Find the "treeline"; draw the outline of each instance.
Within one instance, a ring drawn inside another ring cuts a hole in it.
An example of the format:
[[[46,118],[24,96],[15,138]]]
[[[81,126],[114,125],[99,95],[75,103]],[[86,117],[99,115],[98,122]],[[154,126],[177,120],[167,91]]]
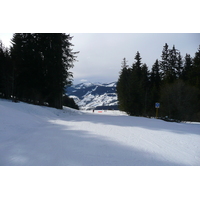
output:
[[[4,47],[0,40],[0,97],[2,98],[13,99],[13,101],[18,101],[18,100],[35,104],[46,105],[60,109],[62,108],[63,104],[70,101],[70,104],[74,104],[67,97],[63,97],[67,85],[71,84],[73,74],[68,70],[73,67],[77,52],[73,52],[72,49],[73,44],[71,42],[72,37],[68,34],[60,33],[16,33],[11,40],[12,45],[9,49]]]
[[[200,45],[193,58],[187,53],[183,59],[179,50],[177,50],[174,45],[171,50],[166,42],[163,48],[161,56],[161,61],[157,59],[149,71],[147,65],[142,63],[142,59],[139,52],[136,52],[135,61],[130,68],[127,64],[126,58],[123,59],[122,66],[117,85],[117,91],[120,109],[133,116],[140,116],[155,117],[155,103],[160,102],[159,117],[166,117],[170,119],[185,121],[200,121]]]

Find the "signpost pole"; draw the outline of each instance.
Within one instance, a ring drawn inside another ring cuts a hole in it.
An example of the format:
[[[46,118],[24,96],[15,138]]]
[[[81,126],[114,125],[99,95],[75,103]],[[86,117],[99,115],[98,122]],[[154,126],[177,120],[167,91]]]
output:
[[[156,108],[156,120],[158,117],[158,108]]]

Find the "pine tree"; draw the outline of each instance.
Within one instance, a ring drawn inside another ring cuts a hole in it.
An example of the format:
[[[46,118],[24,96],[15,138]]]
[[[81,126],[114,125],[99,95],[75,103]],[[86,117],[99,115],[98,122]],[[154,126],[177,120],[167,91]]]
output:
[[[41,84],[37,82],[40,80],[40,74],[38,73],[40,66],[40,62],[37,60],[41,58],[40,57],[37,50],[37,44],[35,39],[34,38],[33,34],[29,33],[19,33],[13,35],[11,51],[12,59],[14,64],[15,80],[15,86],[14,94],[21,100],[29,102],[35,102],[39,100]]]
[[[139,116],[141,116],[143,112],[144,100],[143,102],[144,96],[145,91],[144,93],[142,74],[142,65],[140,53],[139,54],[138,50],[135,56],[135,61],[132,66],[131,72],[130,85],[130,100],[131,98],[129,109],[130,115]]]
[[[180,52],[178,52],[177,55],[177,59],[176,72],[176,76],[177,78],[181,78],[183,71],[183,62],[182,57]]]
[[[186,121],[197,120],[196,111],[197,113],[198,105],[198,100],[197,98],[199,94],[199,92],[196,88],[189,85],[180,80],[181,79],[177,80],[173,83],[169,83],[164,85],[161,91],[161,102],[163,106],[160,108],[160,112],[161,112],[163,116],[168,116],[169,118],[178,120],[182,121]]]
[[[135,61],[132,65],[132,68],[128,68],[127,62],[125,58],[123,59],[122,64],[122,70],[121,70],[117,85],[117,90],[119,105],[120,110],[122,110],[131,115],[139,116],[146,115],[147,113],[149,103],[148,100],[149,90],[148,92],[149,84],[149,73],[148,68],[146,64],[142,64],[141,59],[140,53],[138,51],[135,56]]]
[[[122,67],[117,84],[117,92],[119,104],[119,109],[128,113],[129,113],[129,108],[131,100],[130,97],[130,81],[131,71],[127,64],[126,58],[124,58],[122,62],[121,68]]]
[[[196,53],[195,54],[195,55],[193,59],[193,68],[192,73],[193,83],[195,87],[197,87],[200,91],[200,44],[199,47]]]
[[[123,60],[121,64],[123,64],[121,66],[123,71],[124,68],[126,68],[130,67],[128,66],[126,58],[123,58]]]
[[[3,78],[4,80],[3,71],[5,63],[4,58],[4,49],[2,41],[0,39],[0,96],[3,97],[4,93],[4,89]]]
[[[147,111],[149,110],[150,98],[149,100],[150,93],[149,88],[150,90],[149,77],[150,73],[146,64],[147,63],[144,63],[141,68],[141,95],[142,99],[141,100],[143,104],[142,107],[142,114],[143,116],[147,116]]]
[[[152,67],[152,69],[150,75],[150,81],[151,87],[156,86],[154,87],[159,88],[161,83],[160,67],[158,59],[157,59]]]
[[[165,45],[163,47],[162,53],[161,57],[162,59],[160,63],[161,74],[161,78],[163,79],[167,77],[167,75],[169,68],[169,51],[167,43],[165,43]]]
[[[152,67],[150,74],[150,98],[149,96],[150,102],[150,106],[149,110],[150,115],[154,115],[155,113],[155,109],[154,109],[156,101],[157,102],[159,102],[160,98],[161,79],[160,69],[160,65],[158,59],[157,59]]]
[[[181,79],[185,82],[189,82],[189,81],[191,78],[191,73],[193,66],[193,60],[191,56],[189,55],[191,54],[186,54],[186,56],[184,58],[184,62],[182,74]]]
[[[0,40],[0,96],[7,99],[11,98],[12,94],[13,84],[13,67],[11,58],[9,49],[5,48],[2,42]]]
[[[64,95],[63,98],[63,106],[65,106],[79,110],[79,108],[77,104],[75,102],[73,98],[71,98],[66,95]]]
[[[173,44],[173,48],[169,50],[169,54],[168,67],[166,77],[167,82],[172,83],[176,80],[176,72],[178,68],[177,63],[177,50]]]
[[[51,107],[62,108],[62,97],[65,90],[66,85],[71,83],[72,73],[69,72],[69,69],[73,67],[75,65],[73,64],[76,59],[76,54],[79,52],[72,52],[72,43],[69,41],[73,38],[68,34],[68,35],[61,33],[52,33],[50,34],[37,34],[38,44],[39,42],[39,48],[42,56],[43,62],[43,69],[46,89],[45,90],[46,99],[49,104]]]
[[[122,63],[122,68],[117,86],[117,90],[120,108],[130,115],[143,116],[147,115],[151,116],[155,114],[155,102],[160,102],[162,106],[160,110],[161,115],[180,120],[193,120],[200,121],[200,77],[200,46],[193,59],[188,53],[183,60],[180,52],[176,49],[174,44],[173,49],[169,49],[166,42],[162,52],[162,59],[159,63],[157,59],[152,67],[151,74],[149,72],[146,64],[142,64],[140,54],[139,52],[136,53],[134,62],[131,68],[127,67],[125,58]]]
[[[27,101],[33,103],[42,103],[46,102],[52,107],[58,108],[62,108],[63,100],[62,96],[65,89],[65,86],[71,82],[72,73],[68,72],[70,68],[73,67],[73,63],[76,59],[75,54],[79,52],[72,52],[71,46],[73,46],[70,41],[73,38],[69,35],[60,33],[40,34],[41,33],[29,34],[24,33],[20,34],[14,34],[12,41],[13,45],[11,49],[12,55],[13,60],[16,73],[16,86],[15,95],[21,100]]]

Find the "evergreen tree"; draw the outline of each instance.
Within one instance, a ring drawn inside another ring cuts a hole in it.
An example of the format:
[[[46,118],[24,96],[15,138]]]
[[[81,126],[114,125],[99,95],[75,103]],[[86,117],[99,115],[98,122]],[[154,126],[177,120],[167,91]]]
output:
[[[73,38],[69,35],[60,33],[40,34],[39,33],[31,34],[21,33],[23,34],[14,34],[12,41],[13,45],[11,49],[11,53],[14,64],[16,80],[15,83],[16,87],[15,94],[19,99],[33,103],[42,103],[46,102],[52,107],[58,108],[62,108],[63,100],[62,102],[62,97],[65,90],[65,86],[71,82],[72,74],[68,70],[73,67],[73,63],[76,59],[75,54],[79,52],[72,52],[71,46],[73,46],[70,41]]]
[[[128,113],[129,113],[129,108],[131,100],[130,95],[130,81],[131,71],[127,64],[126,58],[124,58],[122,62],[121,68],[122,67],[117,84],[117,92],[119,104],[119,109]]]
[[[181,80],[179,79],[172,83],[165,84],[162,88],[161,93],[161,104],[164,105],[160,108],[160,112],[161,112],[163,116],[168,116],[168,118],[183,121],[188,121],[197,120],[197,112],[196,112],[198,108],[198,100],[199,90],[196,88],[189,85],[185,83]]]
[[[49,104],[49,106],[57,108],[62,108],[62,91],[63,87],[62,82],[62,43],[61,34],[37,34],[37,36],[39,47],[43,61],[43,65],[45,86],[45,99]]]
[[[9,49],[5,48],[2,42],[0,40],[0,96],[7,99],[11,98],[13,86],[13,67],[11,58]]]
[[[66,95],[64,95],[63,98],[63,106],[65,106],[79,110],[79,108],[77,104],[75,102],[73,98],[70,98]]]
[[[142,64],[141,59],[142,59],[138,50],[137,52],[134,59],[136,60],[134,64],[133,65],[133,69],[137,70],[139,73],[141,70],[141,66]]]
[[[176,50],[174,45],[173,44],[173,48],[169,50],[169,58],[168,71],[168,75],[167,79],[168,78],[170,82],[172,82],[176,79],[176,75],[177,61],[177,50]]]
[[[121,64],[123,65],[121,65],[122,69],[122,70],[129,67],[127,63],[127,62],[126,58],[123,58],[123,60]]]
[[[142,114],[143,116],[147,116],[147,111],[149,110],[150,102],[150,98],[149,100],[150,94],[150,90],[149,92],[150,87],[149,76],[150,73],[146,64],[147,63],[144,63],[141,68],[141,82],[140,80],[141,88],[141,95],[142,99],[141,97],[142,104],[143,104],[141,108],[142,110]]]
[[[159,63],[158,59],[157,59],[152,67],[152,69],[150,75],[150,81],[151,87],[154,87],[155,85],[156,89],[159,89],[161,82],[160,66]]]
[[[193,59],[193,66],[192,73],[192,77],[190,77],[194,80],[191,80],[192,84],[200,90],[200,44],[199,47],[196,53],[195,54],[194,58]]]
[[[200,46],[193,59],[187,53],[183,62],[183,60],[180,52],[173,45],[173,48],[169,50],[167,42],[163,48],[161,61],[156,60],[150,73],[149,72],[146,64],[142,64],[140,54],[139,52],[136,53],[134,62],[131,68],[127,67],[125,58],[122,63],[122,70],[121,70],[117,86],[117,90],[120,109],[126,111],[129,115],[142,116],[155,116],[155,102],[160,102],[161,104],[160,112],[162,116],[167,116],[174,119],[181,120],[193,120],[200,121],[200,75]]]
[[[167,44],[167,42],[163,48],[163,49],[161,57],[162,59],[160,63],[161,73],[162,80],[167,83],[171,83],[175,81],[181,74],[182,70],[182,58],[180,54],[177,49],[176,49],[174,45],[172,49],[169,49]]]
[[[191,54],[186,54],[186,56],[184,58],[184,62],[182,74],[181,79],[185,82],[189,82],[189,81],[191,78],[191,73],[193,66],[193,60],[191,56],[189,55]]]
[[[126,112],[130,115],[142,116],[147,114],[148,106],[149,104],[148,99],[149,91],[148,93],[149,81],[149,75],[148,68],[146,64],[142,64],[141,59],[140,53],[138,51],[135,56],[135,62],[133,63],[132,68],[128,68],[125,57],[122,63],[122,68],[117,85],[117,90],[120,110],[122,110]]]
[[[15,77],[16,75],[15,82],[15,89],[14,94],[21,100],[29,102],[33,102],[36,103],[39,99],[40,93],[41,83],[38,83],[41,74],[39,73],[38,72],[41,66],[39,61],[40,57],[40,56],[37,49],[37,44],[33,34],[27,33],[19,33],[13,35],[11,51],[12,58],[14,65]]]
[[[41,51],[43,58],[44,66],[43,66],[45,70],[46,88],[47,88],[46,93],[48,97],[47,101],[48,101],[50,106],[58,108],[62,108],[62,97],[65,90],[66,85],[71,83],[72,73],[68,72],[70,71],[68,70],[74,66],[73,64],[76,59],[75,53],[76,54],[79,52],[72,52],[71,46],[73,46],[71,42],[69,41],[73,38],[69,35],[68,35],[60,33],[61,34],[38,34],[39,39],[40,43]]]
[[[182,77],[183,69],[183,62],[182,57],[180,52],[178,52],[177,55],[177,59],[176,72],[176,76],[177,78],[181,78]]]
[[[143,98],[144,93],[142,79],[142,68],[141,57],[139,52],[137,52],[135,56],[135,61],[132,66],[131,76],[130,83],[130,97],[131,101],[130,102],[129,111],[130,115],[141,116],[143,111],[141,110],[143,109],[142,106],[144,105],[144,101],[141,99],[145,99]]]
[[[3,71],[5,66],[4,47],[2,42],[0,39],[0,96],[2,96],[3,98],[4,93],[4,89],[3,78],[4,80]]]
[[[165,43],[165,45],[163,47],[162,53],[161,57],[162,59],[160,63],[161,75],[162,80],[167,77],[169,68],[169,51],[167,43]]]
[[[150,98],[149,96],[150,102],[149,111],[149,115],[151,115],[151,116],[155,114],[155,109],[154,109],[156,101],[157,102],[159,102],[160,98],[160,92],[161,82],[160,65],[158,59],[157,59],[152,67],[150,75]]]
[[[192,83],[200,92],[200,44],[199,47],[196,53],[195,54],[193,61],[193,69],[191,75],[193,79],[189,82],[193,82]],[[198,108],[196,109],[197,117],[197,118],[200,122],[200,93],[198,96]]]

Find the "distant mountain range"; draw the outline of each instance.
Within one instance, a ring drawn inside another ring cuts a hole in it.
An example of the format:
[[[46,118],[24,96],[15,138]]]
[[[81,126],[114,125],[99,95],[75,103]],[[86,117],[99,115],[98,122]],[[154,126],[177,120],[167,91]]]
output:
[[[67,95],[72,98],[73,98],[76,103],[79,107],[81,109],[87,110],[96,109],[118,109],[118,101],[116,91],[116,86],[117,82],[105,83],[96,83],[84,82],[86,83],[82,83],[75,85],[73,85],[67,88]]]

